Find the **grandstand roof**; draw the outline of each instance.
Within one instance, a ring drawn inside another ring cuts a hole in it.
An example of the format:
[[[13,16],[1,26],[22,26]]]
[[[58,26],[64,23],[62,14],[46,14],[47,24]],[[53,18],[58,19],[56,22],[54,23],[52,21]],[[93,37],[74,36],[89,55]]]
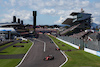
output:
[[[61,24],[65,24],[72,25],[72,21],[75,20],[71,18],[68,18]]]
[[[72,12],[70,15],[74,16],[80,13],[78,12]]]
[[[5,27],[1,28],[0,27],[0,32],[4,32],[11,31],[11,33],[17,33],[15,29],[14,28],[10,28]]]
[[[93,15],[89,13],[85,13],[77,12],[73,12],[69,15],[74,16],[78,14],[82,14]]]
[[[4,26],[13,25],[21,25],[18,23],[0,23],[0,27]]]

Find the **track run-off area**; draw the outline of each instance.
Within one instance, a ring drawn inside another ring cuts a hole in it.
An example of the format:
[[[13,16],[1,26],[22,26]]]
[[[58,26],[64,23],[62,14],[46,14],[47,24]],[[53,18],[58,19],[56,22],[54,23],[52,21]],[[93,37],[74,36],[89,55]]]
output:
[[[30,48],[27,54],[28,55],[25,55],[23,59],[19,65],[15,67],[58,67],[63,64],[66,60],[65,56],[59,51],[55,50],[57,47],[54,43],[47,35],[42,34],[38,36],[40,37],[36,39],[31,39],[32,42],[34,42],[33,46],[31,46],[31,50]],[[54,56],[54,60],[50,60],[46,61],[42,60],[47,56],[49,55],[53,55]]]

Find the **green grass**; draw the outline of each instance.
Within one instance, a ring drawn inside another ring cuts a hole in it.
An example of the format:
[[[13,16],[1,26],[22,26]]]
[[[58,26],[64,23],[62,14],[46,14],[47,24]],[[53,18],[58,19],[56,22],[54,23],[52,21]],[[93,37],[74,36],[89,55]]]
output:
[[[11,41],[10,43],[0,46],[0,48],[4,47],[13,43]]]
[[[0,53],[0,55],[5,55],[18,54],[24,54],[28,51],[29,47],[33,44],[31,42],[27,43],[18,43],[14,45],[24,45],[24,47],[15,47],[11,46],[0,52],[4,52],[5,53]]]
[[[61,50],[65,50],[72,49],[74,50],[75,48],[65,43],[60,41],[61,40],[58,40],[51,36],[48,36],[52,38],[55,43],[59,46]],[[61,46],[64,45],[66,46]],[[60,42],[60,43],[59,44],[59,42]],[[66,47],[67,47],[67,48],[66,49]]]
[[[68,59],[67,63],[62,67],[100,67],[100,57],[94,55],[86,52],[82,50],[75,50],[73,51],[65,51],[66,56],[67,54]],[[60,41],[55,38],[50,36],[59,47],[61,50],[62,50],[72,49],[70,50],[76,49],[72,47],[67,44],[64,43]],[[62,44],[66,46],[61,46]],[[59,44],[59,42],[60,42],[60,43]]]
[[[17,64],[22,60],[20,59],[0,59],[0,67],[13,67],[17,66]]]
[[[11,46],[2,51],[3,52],[8,52],[6,53],[0,53],[0,55],[6,55],[19,54],[25,54],[28,50],[32,44],[33,43],[30,42],[26,43],[18,43],[14,45],[24,45],[24,47],[15,47]],[[0,59],[0,67],[14,67],[18,65],[22,59]]]

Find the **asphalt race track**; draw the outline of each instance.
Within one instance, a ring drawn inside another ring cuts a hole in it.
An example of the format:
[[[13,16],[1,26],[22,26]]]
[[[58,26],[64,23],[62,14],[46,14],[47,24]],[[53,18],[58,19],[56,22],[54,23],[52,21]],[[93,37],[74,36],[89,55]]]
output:
[[[19,67],[58,67],[65,61],[65,57],[59,52],[61,51],[57,51],[55,50],[56,46],[55,46],[53,42],[52,44],[52,42],[48,36],[41,34],[41,36],[40,34],[38,39],[38,40],[34,40],[32,41],[34,41],[34,45],[33,46],[26,57],[22,63]],[[53,55],[54,56],[54,60],[51,60],[45,61],[42,59],[48,55]],[[46,49],[44,53],[44,43],[40,41],[37,41],[40,40],[41,40],[45,42],[46,42]]]

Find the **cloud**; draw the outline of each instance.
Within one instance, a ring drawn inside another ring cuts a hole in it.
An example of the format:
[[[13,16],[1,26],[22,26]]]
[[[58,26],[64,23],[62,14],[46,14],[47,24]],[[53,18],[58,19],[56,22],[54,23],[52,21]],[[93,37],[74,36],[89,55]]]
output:
[[[66,18],[71,17],[69,15],[71,12],[78,12],[81,11],[81,8],[86,7],[90,5],[90,2],[88,0],[52,0],[45,3],[46,6],[48,7],[51,8],[51,9],[47,9],[46,8],[41,11],[41,14],[57,15],[61,17],[59,18],[60,19],[54,22],[54,25],[56,23],[57,24],[58,23],[58,24],[61,24]],[[52,9],[52,7],[54,8]],[[52,9],[52,10],[51,10]],[[77,11],[76,11],[77,10]]]
[[[82,7],[84,9],[86,13],[88,13],[92,14],[93,19],[96,19],[92,21],[95,23],[100,24],[99,21],[100,23],[100,18],[99,20],[100,16],[100,9],[97,8],[100,8],[99,4],[100,4],[100,3],[91,3],[90,4],[89,0],[73,0],[75,1],[71,0],[69,2],[65,1],[64,3],[67,3],[68,6],[64,7],[66,9],[58,10],[59,11],[55,14],[57,15],[61,15],[60,16],[59,20],[58,20],[54,22],[54,23],[58,24],[56,23],[60,24],[66,19],[70,17],[71,16],[69,16],[71,12],[80,12],[81,10]],[[92,8],[91,9],[91,7],[92,7]],[[63,18],[63,16],[64,16],[64,17]]]
[[[93,2],[89,0],[0,0],[0,3],[3,2],[3,5],[6,7],[4,8],[8,10],[5,11],[10,11],[4,14],[3,15],[4,19],[2,19],[2,22],[7,21],[5,20],[9,21],[7,20],[11,21],[13,19],[9,19],[14,15],[22,19],[26,20],[30,20],[32,19],[31,15],[31,11],[33,10],[37,10],[40,14],[48,14],[48,16],[50,15],[55,16],[59,16],[59,19],[53,22],[56,23],[57,25],[57,23],[59,24],[63,22],[66,18],[71,17],[68,15],[72,12],[80,12],[82,7],[84,9],[86,13],[90,13],[94,15],[91,15],[95,18],[94,22],[97,23],[99,23],[100,21],[100,8],[99,10],[100,6],[99,7],[100,3],[99,0],[97,3],[96,0]]]
[[[12,18],[12,16],[7,14],[4,14],[3,17],[4,17],[1,21],[1,23],[10,22],[11,22]]]
[[[38,10],[44,6],[44,1],[40,0],[21,0],[17,1],[17,2],[20,7],[27,7],[34,10]]]
[[[46,9],[41,10],[41,14],[52,14],[52,15],[57,11],[54,9],[48,9],[44,8]]]
[[[56,13],[59,15],[64,15],[65,13],[65,11],[64,10],[60,10]]]
[[[65,19],[61,16],[59,20],[54,22],[54,24],[61,24],[61,22],[65,21],[63,20]]]
[[[30,18],[32,15],[31,11],[21,10],[10,10],[12,16],[16,16],[22,19],[26,20],[30,20],[32,18]]]
[[[92,21],[92,23],[100,24],[100,21],[98,19],[100,18],[92,18],[93,23]]]
[[[3,16],[4,18],[0,21],[3,22],[12,22],[13,18],[13,16],[16,16],[17,20],[19,18],[22,20],[31,20],[32,18],[32,13],[30,11],[20,10],[22,11],[18,10],[12,10],[14,9],[10,10],[9,11],[8,10],[9,14],[4,14]]]
[[[93,5],[97,8],[100,8],[100,3],[95,3],[95,5]]]
[[[56,24],[62,24],[63,21],[68,17],[73,18],[71,16],[63,15],[59,17],[61,18],[53,23]]]
[[[16,4],[16,0],[10,0],[11,5],[14,6]]]

